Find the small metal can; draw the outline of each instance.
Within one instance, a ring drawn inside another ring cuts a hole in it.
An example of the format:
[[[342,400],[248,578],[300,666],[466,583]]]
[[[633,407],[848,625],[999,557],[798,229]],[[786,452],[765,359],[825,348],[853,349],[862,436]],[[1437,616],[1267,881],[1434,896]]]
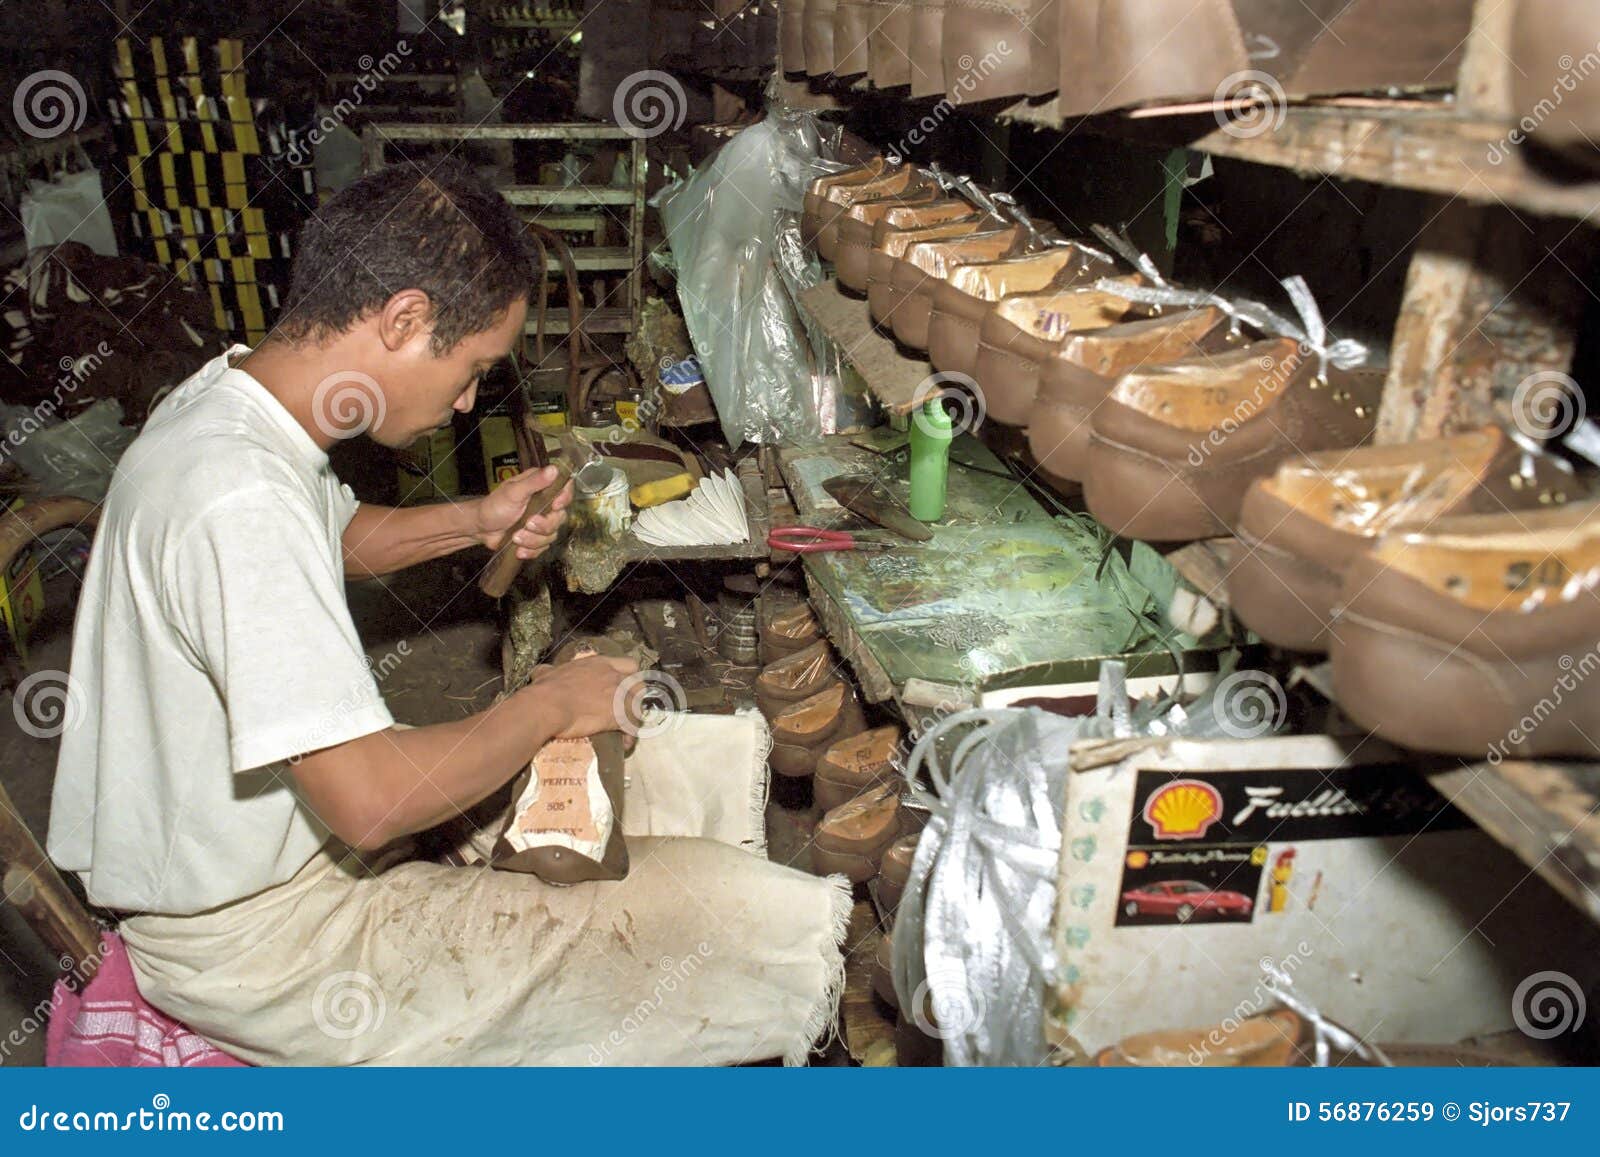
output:
[[[627,478],[622,470],[602,462],[592,462],[579,470],[574,479],[576,503],[583,516],[600,534],[613,539],[620,538],[631,523],[631,510]]]

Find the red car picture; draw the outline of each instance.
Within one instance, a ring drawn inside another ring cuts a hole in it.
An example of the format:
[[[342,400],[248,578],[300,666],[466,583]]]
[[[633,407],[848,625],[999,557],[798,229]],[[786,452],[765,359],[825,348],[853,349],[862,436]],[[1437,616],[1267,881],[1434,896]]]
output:
[[[1190,880],[1173,880],[1153,883],[1122,893],[1123,909],[1127,916],[1170,916],[1187,923],[1196,913],[1220,917],[1249,917],[1253,908],[1253,899],[1237,892],[1214,890],[1205,884]]]

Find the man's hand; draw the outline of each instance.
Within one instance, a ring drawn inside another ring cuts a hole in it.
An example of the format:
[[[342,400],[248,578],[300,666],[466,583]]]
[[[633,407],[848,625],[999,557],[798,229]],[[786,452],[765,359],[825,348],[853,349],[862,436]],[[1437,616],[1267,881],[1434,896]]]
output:
[[[532,496],[550,485],[556,477],[555,467],[545,467],[525,471],[503,482],[477,504],[477,539],[492,551],[499,547],[509,531],[517,547],[517,557],[524,560],[535,558],[553,543],[572,500],[572,487],[570,481],[555,500],[549,512],[530,519],[519,527],[517,523]]]
[[[591,655],[554,666],[542,665],[535,670],[529,685],[520,693],[539,698],[541,704],[559,711],[562,725],[557,738],[579,738],[619,729],[637,719],[637,704],[624,701],[642,694],[647,689],[637,679],[631,693],[623,684],[639,670],[637,663],[629,659]]]

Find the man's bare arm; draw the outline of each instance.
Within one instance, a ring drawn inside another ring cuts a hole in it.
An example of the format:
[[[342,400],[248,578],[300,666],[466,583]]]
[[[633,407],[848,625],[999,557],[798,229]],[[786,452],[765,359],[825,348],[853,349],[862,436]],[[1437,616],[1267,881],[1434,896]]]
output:
[[[474,545],[497,549],[506,532],[516,525],[531,496],[554,480],[553,469],[530,470],[504,482],[486,497],[460,502],[444,502],[409,508],[394,508],[362,503],[342,535],[346,577],[354,579],[385,575]],[[572,497],[570,486],[557,499],[551,513],[533,518],[514,532],[519,557],[527,559],[537,556],[553,542]]]
[[[592,656],[540,671],[532,683],[487,710],[456,722],[404,730],[390,729],[307,754],[294,763],[292,771],[302,800],[336,836],[352,847],[372,850],[398,837],[430,828],[469,809],[510,779],[551,739],[591,735],[618,728],[618,685],[638,667],[628,660]]]

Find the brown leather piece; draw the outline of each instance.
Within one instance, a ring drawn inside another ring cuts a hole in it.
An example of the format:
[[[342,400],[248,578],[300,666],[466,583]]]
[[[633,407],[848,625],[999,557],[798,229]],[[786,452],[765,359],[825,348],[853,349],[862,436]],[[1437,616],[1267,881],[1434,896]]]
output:
[[[1054,479],[1080,483],[1086,474],[1091,414],[1108,396],[1118,377],[1139,367],[1218,352],[1244,340],[1234,336],[1225,315],[1213,306],[1157,318],[1144,319],[1068,336],[1057,354],[1041,364],[1038,390],[1028,418],[1027,435],[1031,452],[1042,470]]]
[[[1510,53],[1513,63],[1509,70],[1512,88],[1512,108],[1527,113],[1559,98],[1559,105],[1547,116],[1535,117],[1527,138],[1539,147],[1560,151],[1593,167],[1600,158],[1595,145],[1600,139],[1600,95],[1588,81],[1573,75],[1573,60],[1584,55],[1573,47],[1582,45],[1587,52],[1600,42],[1600,10],[1591,4],[1565,3],[1539,3],[1535,1],[1515,5]],[[1490,160],[1498,162],[1516,148],[1509,141],[1491,146]]]
[[[834,19],[838,0],[806,0],[803,16],[803,44],[808,76],[821,77],[830,74],[835,63],[834,30]]]
[[[824,814],[815,828],[812,847],[813,871],[819,875],[842,874],[854,884],[864,883],[876,874],[883,855],[899,835],[899,796],[896,784],[883,784]]]
[[[872,0],[870,11],[871,24],[868,43],[869,59],[869,76],[874,87],[885,88],[909,85],[911,77],[911,66],[909,54],[911,18],[911,4],[906,0]]]
[[[1111,290],[1088,287],[1005,297],[981,321],[974,374],[983,391],[990,419],[1017,427],[1026,424],[1033,407],[1043,363],[1056,355],[1067,336],[1080,331],[1102,329],[1148,311]],[[1114,279],[1130,286],[1142,284],[1144,279],[1137,274]]]
[[[1230,601],[1244,623],[1274,645],[1301,651],[1323,651],[1334,641],[1330,626],[1342,576],[1356,553],[1366,550],[1381,532],[1430,524],[1438,517],[1475,512],[1534,511],[1560,505],[1584,493],[1577,479],[1548,456],[1528,455],[1498,427],[1490,426],[1440,439],[1291,458],[1272,476],[1255,483],[1245,497],[1237,530],[1246,549],[1229,576]]]
[[[946,0],[911,0],[909,57],[910,65],[910,97],[915,98],[942,94],[944,90],[942,64],[940,49]]]
[[[880,155],[864,164],[836,173],[823,176],[812,181],[804,194],[800,228],[802,240],[808,245],[814,246],[821,226],[824,213],[831,213],[829,206],[829,192],[838,186],[863,184],[872,180],[882,174],[886,162]]]
[[[972,376],[976,370],[980,325],[994,303],[1009,295],[1069,288],[1112,273],[1114,268],[1079,243],[1067,243],[1020,257],[989,263],[970,263],[955,268],[947,280],[932,285],[928,356],[935,369]]]
[[[1392,533],[1352,560],[1345,574],[1331,659],[1339,704],[1358,724],[1395,743],[1416,749],[1498,762],[1508,758],[1591,757],[1600,710],[1600,654],[1594,643],[1600,632],[1600,506],[1576,502],[1558,510],[1441,517],[1425,530]]]
[[[1116,534],[1156,541],[1183,541],[1232,533],[1248,487],[1293,454],[1360,445],[1371,438],[1383,373],[1380,366],[1347,371],[1330,368],[1328,382],[1318,380],[1316,358],[1299,355],[1296,342],[1273,339],[1216,355],[1142,369],[1124,376],[1092,416],[1085,494],[1091,513]]]
[[[955,106],[1026,95],[1030,87],[1030,52],[1032,45],[1030,0],[946,0],[940,55],[945,97]]]
[[[781,0],[780,15],[780,57],[785,73],[805,73],[804,32],[804,14],[805,0]]]
[[[841,77],[855,76],[867,72],[869,65],[868,41],[873,13],[863,0],[837,0],[834,17],[833,43],[834,47],[834,75]]]

